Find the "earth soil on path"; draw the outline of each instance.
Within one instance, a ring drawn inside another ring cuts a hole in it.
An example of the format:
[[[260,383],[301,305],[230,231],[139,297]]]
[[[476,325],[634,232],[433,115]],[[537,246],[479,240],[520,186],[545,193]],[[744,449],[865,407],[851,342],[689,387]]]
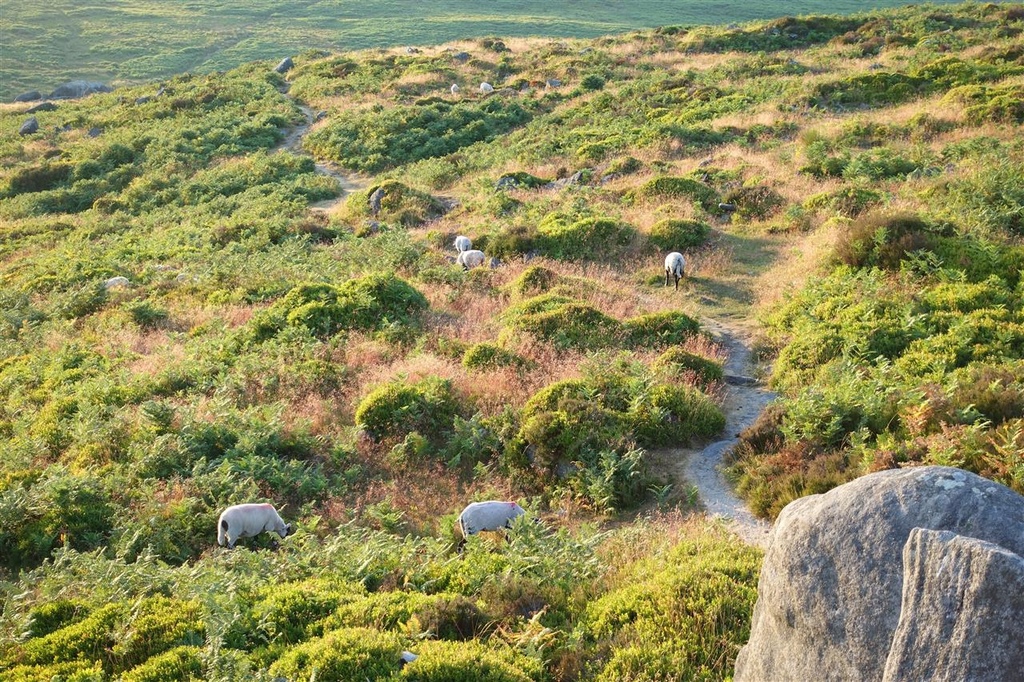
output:
[[[693,486],[697,499],[709,517],[722,519],[731,530],[747,543],[766,548],[770,526],[768,522],[754,516],[742,500],[736,496],[721,471],[723,457],[738,441],[738,434],[753,423],[765,407],[776,398],[775,394],[762,387],[754,377],[755,371],[748,332],[711,321],[706,321],[702,324],[726,349],[729,355],[724,367],[726,378],[726,393],[723,409],[726,419],[723,439],[698,448],[678,448],[661,450],[654,454],[656,468],[669,476],[677,487],[685,483]]]

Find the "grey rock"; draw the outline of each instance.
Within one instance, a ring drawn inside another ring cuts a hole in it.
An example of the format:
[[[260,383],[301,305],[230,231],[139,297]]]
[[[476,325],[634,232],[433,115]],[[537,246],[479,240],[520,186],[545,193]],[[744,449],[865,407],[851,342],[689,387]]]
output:
[[[323,110],[319,110],[321,111],[317,111],[314,117],[315,122],[319,122],[327,117],[327,112]]]
[[[503,176],[496,181],[495,188],[497,190],[513,189],[519,186],[515,178],[510,176]]]
[[[35,90],[32,90],[18,95],[14,98],[13,102],[27,102],[39,100],[43,97],[40,92]]]
[[[547,79],[545,82],[545,87],[549,89],[554,89],[560,87],[562,83],[559,79]]]
[[[462,51],[456,53],[451,57],[458,62],[463,63],[467,62],[472,56],[467,52]]]
[[[406,54],[410,55],[421,54],[422,51],[418,48],[410,46],[406,48]]]
[[[1017,554],[1024,554],[1024,498],[1003,486],[962,470],[948,467],[928,466],[878,472],[858,479],[820,495],[804,497],[785,506],[773,527],[760,577],[749,642],[740,651],[735,668],[735,682],[754,680],[880,680],[900,617],[904,576],[902,553],[913,528],[949,531],[993,543]]]
[[[75,80],[64,84],[55,89],[49,96],[50,99],[72,99],[84,97],[91,94],[112,92],[112,88],[100,82],[93,82],[82,80]]]
[[[19,135],[28,135],[37,132],[39,128],[39,123],[35,116],[31,116],[23,123],[19,129]]]
[[[150,96],[142,96],[135,99],[134,102],[137,105],[145,104],[151,101],[152,97]]]
[[[385,195],[384,189],[378,187],[369,197],[369,206],[372,214],[376,216],[381,209],[382,201]]]
[[[126,287],[130,285],[129,279],[123,276],[116,276],[106,280],[104,283],[104,287],[108,289]]]
[[[718,206],[719,210],[726,212],[734,212],[736,209],[736,205],[732,203],[719,203]]]
[[[274,72],[281,74],[283,74],[290,70],[294,67],[294,63],[292,57],[286,57],[280,61],[274,69]]]
[[[35,105],[26,110],[26,113],[32,113],[54,111],[58,109],[57,105],[51,102],[42,102]]]
[[[884,669],[883,682],[917,679],[938,680],[1017,680],[1024,669],[1024,649],[1019,641],[1024,629],[1024,558],[997,545],[945,531],[934,531],[915,528],[903,550],[903,591],[900,617]]]
[[[88,137],[93,138],[97,137],[102,134],[103,131],[102,128],[96,127],[91,127],[87,133]]]

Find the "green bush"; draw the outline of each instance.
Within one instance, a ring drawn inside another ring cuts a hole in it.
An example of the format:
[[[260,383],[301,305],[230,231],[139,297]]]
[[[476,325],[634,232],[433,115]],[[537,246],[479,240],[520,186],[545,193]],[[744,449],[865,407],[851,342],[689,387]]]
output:
[[[517,354],[504,349],[494,343],[482,342],[469,347],[462,358],[462,365],[468,369],[491,369],[503,367],[521,367],[526,364],[526,360]]]
[[[620,323],[586,304],[555,296],[544,294],[511,307],[503,315],[507,324],[513,330],[530,334],[561,349],[595,350],[615,345],[620,331]]]
[[[71,661],[47,665],[18,665],[8,668],[5,672],[5,680],[12,682],[105,682],[108,678],[98,662],[76,661]]]
[[[390,679],[399,672],[400,655],[403,649],[402,642],[398,635],[366,628],[350,628],[329,632],[323,637],[299,645],[290,649],[269,668],[268,674],[295,680],[305,680],[314,678],[320,682],[347,682],[358,679]]]
[[[679,377],[686,374],[692,374],[700,385],[706,385],[723,380],[724,372],[722,365],[714,361],[689,352],[680,347],[676,346],[670,348],[660,355],[652,364],[652,369],[666,371],[673,377]]]
[[[112,650],[116,643],[116,628],[128,614],[126,606],[121,603],[110,603],[95,610],[84,619],[38,638],[30,639],[21,646],[17,661],[28,664],[49,664],[76,660],[99,661],[109,671]]]
[[[432,639],[459,641],[473,640],[483,636],[491,622],[490,618],[471,600],[461,595],[426,600],[413,614],[416,629],[423,633],[428,633]]]
[[[395,223],[407,227],[416,227],[441,216],[446,212],[444,203],[427,193],[419,191],[393,180],[388,180],[378,185],[374,185],[363,191],[352,193],[346,201],[346,208],[350,217],[373,217],[382,222]],[[382,192],[379,212],[373,214],[370,204],[370,196],[379,191]]]
[[[362,597],[364,593],[363,587],[316,578],[312,578],[300,582],[283,584],[267,589],[262,600],[258,602],[253,610],[253,617],[258,624],[257,633],[267,641],[276,644],[295,644],[306,640],[310,634],[322,634],[323,625],[322,621],[333,614],[340,605]]]
[[[854,155],[844,167],[842,172],[843,178],[866,178],[874,181],[896,178],[906,178],[909,174],[922,169],[922,165],[918,162],[902,156],[888,148],[881,148]]]
[[[484,680],[491,682],[527,682],[543,678],[543,667],[538,660],[524,656],[508,648],[498,648],[475,641],[463,642],[431,641],[427,640],[420,643],[416,650],[419,658],[402,669],[399,679],[415,680],[419,682],[477,682]]]
[[[330,336],[346,329],[380,330],[392,325],[414,327],[418,322],[420,314],[429,307],[426,298],[415,288],[392,273],[382,274],[377,273],[348,281],[339,286],[324,283],[304,284],[295,287],[271,307],[254,317],[250,325],[251,336],[256,340],[266,340],[288,326],[305,328],[317,336]]]
[[[510,185],[518,188],[533,189],[544,186],[550,182],[550,180],[538,177],[526,172],[520,171],[508,172],[501,175],[496,182],[496,186],[502,188]]]
[[[634,399],[627,414],[627,420],[631,430],[640,445],[650,447],[686,444],[693,438],[707,438],[719,433],[725,426],[725,417],[720,408],[704,394],[689,387],[667,384],[659,384],[637,395]]]
[[[631,227],[611,218],[584,218],[574,221],[560,214],[553,213],[546,216],[538,225],[536,242],[539,249],[547,256],[557,259],[576,261],[588,261],[597,260],[620,251],[631,243],[637,232]]]
[[[160,596],[148,598],[141,602],[126,622],[127,632],[119,637],[111,651],[117,671],[127,670],[140,665],[153,656],[179,646],[196,646],[204,644],[206,628],[203,618],[203,610],[197,601],[183,601]]]
[[[400,438],[414,431],[418,432],[437,443],[450,432],[454,418],[460,411],[457,399],[452,390],[451,381],[429,377],[411,385],[403,381],[394,381],[375,388],[357,406],[354,417],[356,425],[376,439]]]
[[[611,647],[611,655],[595,679],[603,680],[653,680],[667,679],[716,680],[729,678],[738,649],[748,638],[760,564],[759,551],[735,544],[724,531],[709,531],[695,538],[683,540],[664,555],[640,561],[621,579],[621,585],[588,605],[584,627],[587,637]]]
[[[41,637],[82,620],[90,613],[91,609],[86,603],[79,600],[69,599],[59,599],[44,603],[30,611],[28,633],[31,638]]]
[[[631,192],[627,197],[634,201],[655,198],[683,198],[693,201],[706,211],[711,212],[716,210],[719,199],[717,192],[710,187],[692,178],[664,176],[650,180]]]
[[[785,199],[771,187],[758,186],[760,187],[744,187],[728,192],[722,201],[735,205],[736,209],[734,215],[746,220],[763,220],[776,214],[785,203]]]
[[[872,213],[864,215],[844,229],[837,240],[835,248],[836,257],[839,262],[854,267],[879,267],[889,269],[898,269],[902,261],[912,252],[920,250],[932,250],[936,242],[934,234],[928,224],[918,216],[909,214],[897,214]]]
[[[658,222],[651,227],[648,234],[648,240],[659,249],[667,251],[679,251],[689,248],[700,246],[706,242],[711,232],[710,226],[703,222],[677,219],[665,219]]]
[[[860,187],[844,187],[839,189],[813,195],[804,201],[803,206],[810,209],[831,211],[850,218],[856,218],[869,209],[883,201],[883,195],[878,191]]]
[[[558,273],[542,266],[532,265],[524,269],[520,275],[509,285],[509,289],[518,297],[539,295],[548,291],[556,285],[561,279]]]
[[[698,322],[684,313],[677,311],[665,311],[657,313],[651,313],[631,318],[623,323],[624,336],[627,347],[634,348],[652,348],[683,343],[687,339],[699,332],[700,326]]]
[[[140,665],[124,673],[120,678],[124,682],[191,682],[204,679],[204,669],[201,654],[202,650],[198,647],[192,646],[180,646],[164,652],[149,659]]]
[[[932,92],[935,86],[927,78],[883,71],[879,71],[872,73],[855,75],[831,82],[822,83],[815,86],[805,102],[810,106],[828,108],[842,108],[864,104],[873,106],[898,104]]]

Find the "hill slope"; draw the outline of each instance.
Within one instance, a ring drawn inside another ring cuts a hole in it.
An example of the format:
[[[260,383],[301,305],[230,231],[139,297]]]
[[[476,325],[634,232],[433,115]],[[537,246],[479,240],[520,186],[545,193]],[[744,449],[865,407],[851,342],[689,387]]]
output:
[[[721,437],[725,350],[709,328],[763,321],[761,356],[774,362],[770,382],[781,396],[735,451],[733,474],[757,513],[771,517],[785,502],[875,469],[919,462],[955,463],[1021,490],[1024,358],[1021,124],[1024,120],[1024,5],[968,5],[898,9],[870,15],[785,18],[739,28],[663,29],[580,42],[497,39],[413,53],[305,53],[285,76],[258,62],[222,74],[181,76],[37,111],[38,132],[21,135],[27,104],[0,108],[0,529],[4,603],[0,664],[12,678],[159,679],[270,677],[350,679],[354,676],[513,679],[723,679],[748,631],[759,555],[713,525],[687,519],[685,481],[669,478],[657,454]],[[300,529],[275,552],[215,549],[215,523],[224,505],[270,500]],[[511,545],[473,537],[464,558],[451,553],[453,518],[467,501],[497,497],[521,499],[546,525],[521,524]],[[452,262],[457,233],[501,263],[464,272]],[[689,259],[681,289],[665,287],[662,263],[672,249]],[[660,502],[677,510],[599,533],[593,521],[621,521]],[[399,672],[397,654],[405,647],[422,658]],[[324,164],[359,188],[346,194]],[[316,118],[297,148],[287,137]]]

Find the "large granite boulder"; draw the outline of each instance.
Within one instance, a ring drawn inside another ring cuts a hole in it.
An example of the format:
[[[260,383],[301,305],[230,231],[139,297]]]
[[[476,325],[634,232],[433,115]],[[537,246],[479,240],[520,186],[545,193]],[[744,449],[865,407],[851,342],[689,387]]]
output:
[[[944,531],[914,529],[903,551],[904,580],[901,613],[884,671],[883,682],[917,679],[936,680],[1012,680],[1024,674],[1024,558],[994,544]]]
[[[19,129],[19,135],[27,135],[35,133],[39,130],[39,123],[34,115],[23,122]]]
[[[868,475],[826,493],[798,499],[783,509],[772,530],[758,586],[750,640],[737,657],[735,680],[881,680],[901,614],[904,581],[903,550],[914,528],[942,530],[992,543],[1018,555],[1024,555],[1024,498],[1001,485],[959,469],[932,466],[886,471]]]
[[[112,88],[100,82],[93,82],[82,80],[73,80],[58,87],[49,95],[49,99],[72,99],[84,97],[91,94],[101,92],[111,92]]]
[[[42,98],[42,96],[40,92],[36,90],[32,90],[20,94],[15,97],[13,101],[17,103],[20,102],[25,102],[36,101]]]

